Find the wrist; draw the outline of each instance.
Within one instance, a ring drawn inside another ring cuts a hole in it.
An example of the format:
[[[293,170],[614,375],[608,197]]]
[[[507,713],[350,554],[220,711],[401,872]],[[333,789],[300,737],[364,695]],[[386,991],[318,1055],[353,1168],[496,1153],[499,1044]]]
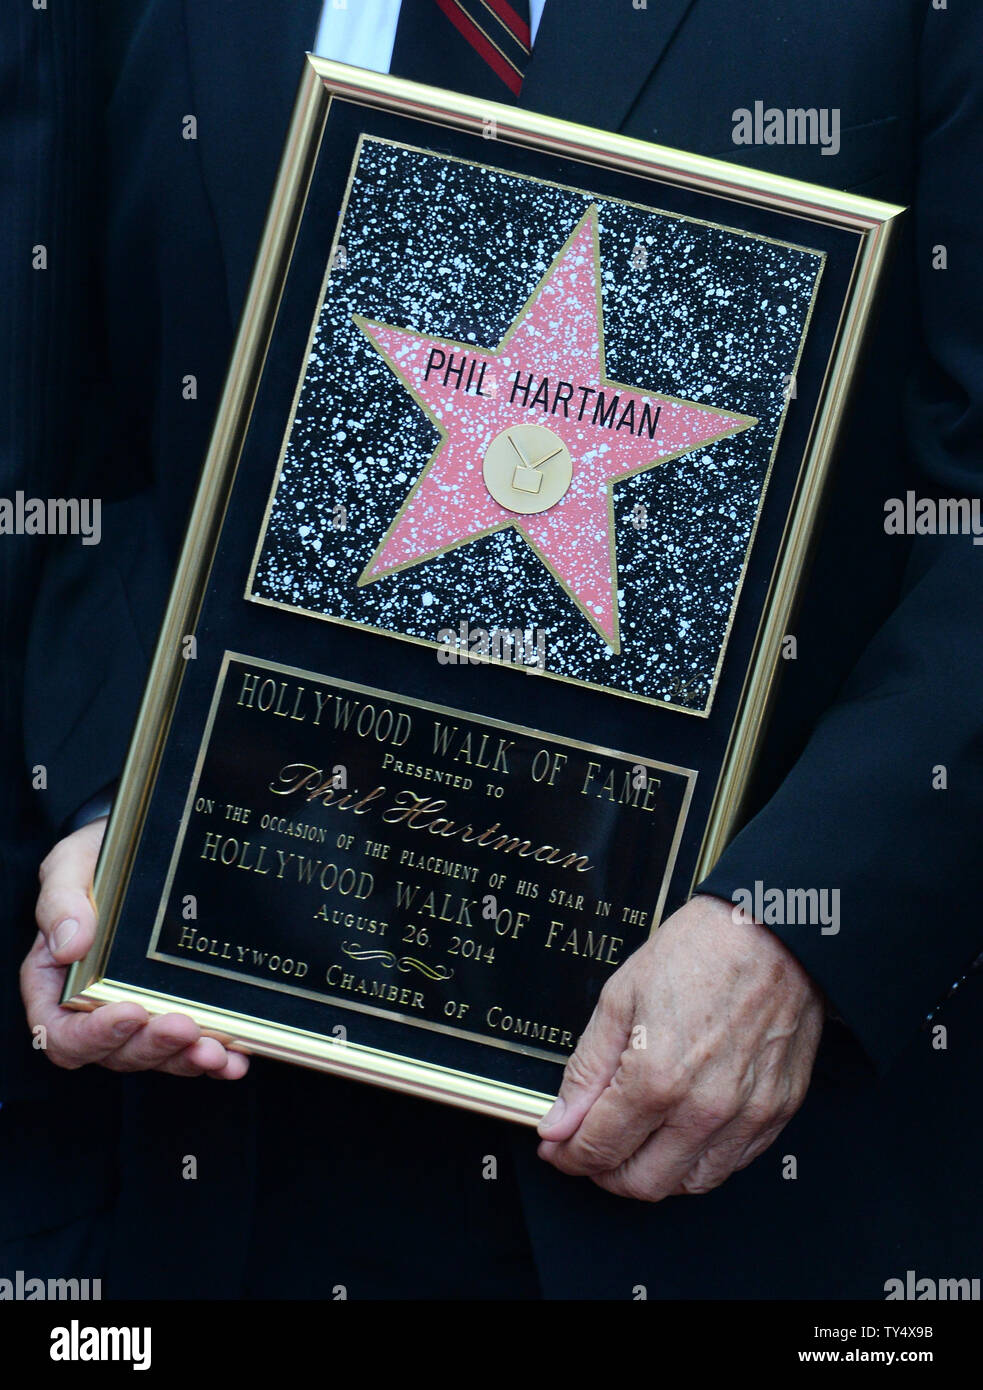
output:
[[[766,924],[759,921],[735,902],[712,894],[698,893],[691,898],[686,906],[696,908],[699,914],[698,919],[717,931],[719,941],[735,951],[741,960],[753,960],[759,967],[776,970],[776,984],[779,980],[778,966],[786,983],[797,982],[805,991],[810,993],[828,1009],[823,991],[805,969],[787,943]]]

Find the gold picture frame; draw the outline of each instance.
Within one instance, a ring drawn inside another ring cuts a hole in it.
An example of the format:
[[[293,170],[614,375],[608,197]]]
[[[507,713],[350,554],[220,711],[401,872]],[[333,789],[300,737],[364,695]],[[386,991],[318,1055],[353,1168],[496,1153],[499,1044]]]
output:
[[[322,1035],[180,996],[151,991],[106,974],[113,940],[185,671],[183,643],[194,634],[268,350],[325,128],[334,101],[348,103],[478,135],[494,120],[496,144],[549,152],[585,166],[605,169],[783,213],[802,222],[803,230],[827,226],[856,234],[856,255],[771,579],[693,875],[694,883],[706,874],[733,833],[773,698],[781,647],[817,528],[821,501],[880,277],[902,208],[559,120],[309,56],[306,61],[229,368],[173,585],[91,891],[98,915],[98,936],[89,954],[69,971],[63,1002],[87,1010],[108,1002],[137,1001],[152,1013],[182,1010],[229,1046],[379,1084],[526,1124],[536,1124],[552,1100],[547,1092]]]

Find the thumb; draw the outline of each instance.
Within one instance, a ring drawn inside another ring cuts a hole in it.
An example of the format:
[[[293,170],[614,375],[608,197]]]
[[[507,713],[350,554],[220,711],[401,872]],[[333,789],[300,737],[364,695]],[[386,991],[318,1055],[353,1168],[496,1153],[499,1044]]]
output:
[[[96,916],[89,894],[107,819],[102,817],[61,840],[54,846],[40,866],[39,875],[41,886],[36,907],[36,921],[47,942],[49,951],[58,964],[66,964],[81,959],[89,949],[95,934]]]
[[[631,992],[614,975],[602,991],[590,1020],[566,1066],[557,1099],[538,1127],[539,1137],[550,1142],[562,1142],[572,1137],[595,1101],[608,1085],[618,1068],[621,1055],[628,1043],[633,1015]]]

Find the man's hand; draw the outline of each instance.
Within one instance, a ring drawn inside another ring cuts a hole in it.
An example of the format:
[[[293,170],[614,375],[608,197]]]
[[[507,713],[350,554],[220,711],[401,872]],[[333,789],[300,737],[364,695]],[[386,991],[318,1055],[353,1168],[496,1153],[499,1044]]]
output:
[[[178,1013],[152,1017],[136,1003],[107,1004],[89,1013],[62,1008],[59,1003],[67,965],[84,957],[94,938],[97,918],[88,894],[107,820],[100,818],[57,843],[40,866],[41,888],[35,913],[40,932],[21,968],[21,990],[30,1028],[44,1027],[48,1058],[61,1068],[74,1069],[93,1062],[117,1071],[158,1070],[181,1076],[209,1075],[226,1079],[239,1079],[248,1070],[248,1057],[225,1048],[217,1040],[201,1036],[201,1029],[189,1018]]]
[[[824,1009],[820,993],[787,948],[771,932],[748,917],[736,921],[731,903],[699,895],[679,911],[610,978],[564,1075],[557,1102],[541,1123],[539,1155],[566,1173],[589,1176],[609,1192],[648,1201],[714,1189],[770,1145],[804,1100],[822,1028]]]

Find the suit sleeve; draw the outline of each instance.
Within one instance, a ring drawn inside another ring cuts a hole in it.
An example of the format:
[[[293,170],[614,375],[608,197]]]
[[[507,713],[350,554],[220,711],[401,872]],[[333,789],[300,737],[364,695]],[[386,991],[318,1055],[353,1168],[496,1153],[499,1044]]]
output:
[[[817,982],[878,1067],[886,1068],[983,950],[983,928],[978,889],[983,833],[983,546],[968,535],[916,537],[899,603],[876,635],[776,794],[736,837],[698,890],[727,898],[759,881],[766,887],[840,890],[840,931],[823,935],[818,926],[771,926]],[[897,385],[905,400],[906,465],[918,496],[978,499],[983,495],[983,258],[979,253],[981,191],[975,172],[983,142],[983,90],[977,56],[983,48],[983,11],[928,12],[920,56],[918,177],[914,208],[921,340],[913,381]],[[939,247],[944,247],[948,268],[936,268]]]
[[[154,493],[145,490],[127,498],[101,499],[102,541],[89,549],[70,537],[50,556],[43,573],[31,629],[26,670],[25,739],[29,765],[44,765],[48,778],[44,809],[51,837],[86,802],[120,775],[166,595],[170,568],[154,513]]]
[[[152,392],[173,364],[162,363],[158,244],[133,171],[166,182],[153,141],[163,102],[144,92],[140,111],[121,106],[116,94],[148,8],[110,0],[92,22],[92,98],[86,111],[94,152],[92,173],[74,210],[76,240],[84,247],[87,298],[80,314],[59,326],[61,342],[82,385],[72,418],[73,441],[67,465],[69,494],[99,502],[99,543],[83,545],[75,536],[50,539],[34,605],[25,672],[25,748],[28,766],[44,765],[48,775],[43,804],[49,839],[54,838],[71,815],[120,775],[168,590],[175,542],[162,521],[170,498],[187,504],[179,480],[155,478],[153,442],[158,423]],[[181,41],[178,25],[169,23],[162,70]]]
[[[98,101],[93,16],[78,6],[54,5],[45,10],[17,4],[0,8],[0,298],[5,322],[0,347],[0,492],[6,498],[72,498],[81,495],[76,467],[81,419],[95,372],[94,326],[89,297],[89,208],[96,184],[98,142],[93,123]],[[66,647],[71,602],[39,623],[50,578],[61,567],[60,598],[72,594],[68,571],[99,548],[82,546],[79,536],[28,535],[0,535],[0,730],[0,915],[0,1100],[4,1104],[52,1090],[54,1073],[28,1031],[18,990],[18,969],[37,932],[33,914],[39,863],[49,847],[62,807],[73,793],[57,762],[54,743],[37,725],[53,708],[63,728],[72,704],[79,661],[68,667],[53,664],[58,650]],[[86,651],[84,635],[75,646]]]

